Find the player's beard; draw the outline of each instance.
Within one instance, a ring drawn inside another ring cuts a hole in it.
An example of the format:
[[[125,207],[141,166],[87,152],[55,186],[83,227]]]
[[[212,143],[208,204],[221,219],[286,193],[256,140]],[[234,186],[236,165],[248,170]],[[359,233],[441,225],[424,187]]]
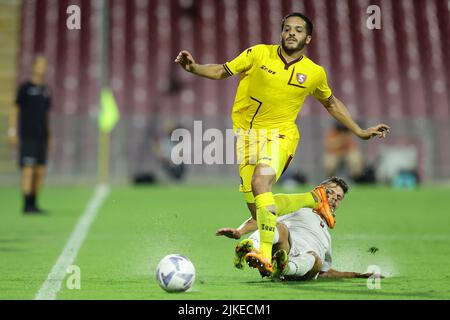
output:
[[[286,39],[284,39],[282,38],[281,44],[283,49],[286,53],[290,55],[300,51],[303,50],[306,45],[306,38],[303,39],[298,41],[297,46],[293,47],[287,47],[286,43]]]

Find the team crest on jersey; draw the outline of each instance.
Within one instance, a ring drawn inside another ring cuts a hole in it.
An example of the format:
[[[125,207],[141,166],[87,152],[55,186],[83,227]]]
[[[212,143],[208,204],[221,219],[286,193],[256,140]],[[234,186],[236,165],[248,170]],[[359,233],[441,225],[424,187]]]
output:
[[[296,76],[296,78],[299,84],[303,84],[306,81],[307,77],[305,74],[297,73]]]

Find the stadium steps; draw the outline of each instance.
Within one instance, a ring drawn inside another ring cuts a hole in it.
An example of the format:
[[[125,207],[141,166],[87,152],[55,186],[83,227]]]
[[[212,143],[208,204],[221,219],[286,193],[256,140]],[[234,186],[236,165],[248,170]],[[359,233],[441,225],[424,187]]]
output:
[[[20,1],[4,0],[0,2],[0,44],[1,48],[0,53],[0,128],[0,174],[8,174],[16,171],[15,157],[12,153],[9,147],[8,142],[7,130],[9,126],[8,119],[9,113],[14,102],[14,98],[16,89],[17,69],[20,19]]]

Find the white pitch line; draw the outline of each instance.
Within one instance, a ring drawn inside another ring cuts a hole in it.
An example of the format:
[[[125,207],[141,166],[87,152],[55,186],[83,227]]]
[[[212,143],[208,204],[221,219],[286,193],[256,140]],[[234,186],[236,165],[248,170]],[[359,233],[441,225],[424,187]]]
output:
[[[57,261],[50,272],[47,278],[36,295],[34,300],[55,300],[64,279],[67,274],[67,268],[72,265],[93,221],[95,220],[98,210],[108,195],[110,190],[107,185],[99,185],[96,189],[94,194],[88,204],[85,210],[79,219],[73,231]]]

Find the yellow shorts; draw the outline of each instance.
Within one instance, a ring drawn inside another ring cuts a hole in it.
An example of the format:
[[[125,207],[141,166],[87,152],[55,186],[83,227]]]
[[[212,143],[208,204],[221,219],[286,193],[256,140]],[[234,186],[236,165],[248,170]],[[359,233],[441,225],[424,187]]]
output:
[[[293,141],[284,135],[280,135],[279,137],[270,137],[272,138],[263,137],[256,139],[247,136],[245,137],[238,137],[236,145],[236,152],[239,165],[239,173],[241,182],[239,191],[244,193],[245,198],[248,203],[254,203],[254,198],[252,192],[252,188],[251,184],[254,171],[258,164],[266,164],[274,170],[276,177],[276,182],[287,168],[294,155],[298,142],[298,140]]]

